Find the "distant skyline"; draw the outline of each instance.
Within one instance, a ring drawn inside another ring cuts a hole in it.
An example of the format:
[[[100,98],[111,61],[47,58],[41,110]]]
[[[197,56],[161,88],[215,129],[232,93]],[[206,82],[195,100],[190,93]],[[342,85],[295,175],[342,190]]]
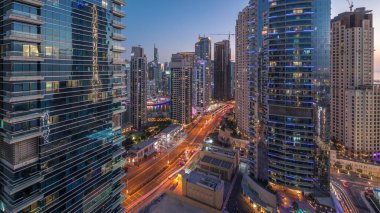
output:
[[[169,62],[172,54],[177,52],[186,51],[194,51],[194,45],[199,35],[211,36],[213,43],[224,39],[228,39],[228,36],[213,36],[209,34],[230,33],[235,34],[235,23],[239,12],[248,4],[248,0],[159,0],[129,0],[125,8],[127,15],[124,21],[128,28],[123,32],[127,35],[128,39],[125,43],[127,48],[126,57],[130,59],[131,46],[141,45],[144,49],[149,61],[153,60],[154,44],[159,49],[160,62]],[[375,30],[375,51],[375,64],[376,78],[380,80],[380,39],[376,39],[380,33],[380,0],[356,0],[354,4],[355,8],[360,7],[365,7],[370,10],[373,10]],[[347,0],[332,0],[332,18],[342,12],[349,10]],[[232,60],[235,56],[235,38],[231,35],[231,44]]]

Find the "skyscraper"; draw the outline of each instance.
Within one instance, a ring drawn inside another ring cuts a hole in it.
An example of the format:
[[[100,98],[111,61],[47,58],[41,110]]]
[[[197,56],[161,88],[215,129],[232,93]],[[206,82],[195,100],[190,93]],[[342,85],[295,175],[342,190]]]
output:
[[[211,39],[208,37],[198,37],[198,41],[195,45],[195,58],[196,62],[194,71],[193,76],[193,104],[198,113],[204,113],[208,108],[210,103],[212,90],[211,89]]]
[[[332,123],[331,128],[332,139],[336,142],[340,143],[353,152],[371,154],[380,151],[380,131],[379,127],[380,115],[380,85],[374,85],[374,38],[373,17],[372,13],[364,8],[358,8],[351,12],[341,13],[332,20],[331,25],[332,42],[331,57],[332,61],[331,104]]]
[[[130,65],[131,73],[131,97],[132,115],[131,115],[133,127],[140,130],[147,121],[147,62],[147,58],[144,53],[144,49],[140,47],[132,47],[132,53]]]
[[[267,86],[265,97],[265,140],[268,150],[269,181],[276,185],[309,193],[319,189],[329,190],[328,177],[327,163],[319,163],[317,155],[318,145],[327,143],[329,139],[327,129],[324,125],[328,124],[329,91],[328,87],[329,79],[329,44],[330,0],[297,0],[289,1],[275,0],[269,2],[267,49],[268,53]]]
[[[171,115],[172,119],[182,124],[190,124],[192,117],[192,75],[194,67],[195,54],[192,52],[180,52],[172,55],[171,62],[171,99],[172,103],[171,110]]]
[[[221,101],[226,101],[232,99],[231,88],[231,53],[230,44],[229,40],[223,40],[223,41],[215,43],[214,46],[214,99]]]
[[[250,15],[250,7],[246,6],[239,14],[236,23],[236,42],[235,55],[236,59],[235,66],[235,98],[236,102],[235,111],[235,115],[238,129],[247,135],[250,128],[249,124],[250,120],[249,118],[250,110],[249,93],[250,95],[249,80],[249,72],[248,68],[249,62],[249,54],[248,54],[250,29],[249,26],[251,16]]]
[[[120,168],[123,162],[122,155],[124,151],[121,147],[122,136],[120,129],[120,119],[122,94],[120,54],[126,50],[119,44],[124,37],[120,35],[121,20],[125,15],[121,7],[126,4],[121,0],[114,0],[112,7],[105,2],[65,2],[33,0],[29,1],[9,1],[0,3],[3,10],[1,22],[2,30],[1,38],[3,50],[0,61],[2,79],[1,83],[1,96],[0,185],[0,211],[11,212],[121,212],[120,201],[120,192],[124,187],[120,180],[124,175]]]

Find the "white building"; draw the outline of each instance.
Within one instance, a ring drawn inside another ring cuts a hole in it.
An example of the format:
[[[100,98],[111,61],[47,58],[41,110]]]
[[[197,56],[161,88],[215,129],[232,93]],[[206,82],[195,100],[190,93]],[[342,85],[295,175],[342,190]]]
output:
[[[342,143],[347,148],[355,152],[373,153],[380,150],[380,98],[379,86],[374,84],[374,37],[373,20],[371,11],[366,11],[365,8],[359,8],[351,12],[347,12],[340,14],[332,20],[331,25],[331,129],[331,136],[332,140]]]

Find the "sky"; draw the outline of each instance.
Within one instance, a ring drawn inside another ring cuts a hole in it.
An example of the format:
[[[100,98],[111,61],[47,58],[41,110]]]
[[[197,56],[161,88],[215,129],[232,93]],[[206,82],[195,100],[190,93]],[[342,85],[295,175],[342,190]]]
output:
[[[189,51],[194,51],[194,45],[199,35],[204,35],[212,37],[212,41],[216,42],[224,39],[228,39],[228,36],[214,36],[210,34],[226,34],[235,32],[235,26],[238,12],[246,6],[249,0],[129,0],[125,9],[127,16],[124,20],[127,27],[124,32],[128,38],[126,42],[127,52],[126,57],[130,58],[130,51],[132,46],[140,45],[144,48],[149,61],[153,59],[153,48],[155,44],[159,50],[160,62],[166,62],[170,61],[171,54],[178,52]],[[374,16],[375,36],[375,53],[375,64],[376,78],[380,80],[380,39],[376,39],[376,35],[380,35],[380,0],[354,0],[354,7],[365,7],[373,11]],[[342,12],[349,10],[347,0],[332,0],[332,17]],[[231,36],[232,59],[234,57],[234,37]]]

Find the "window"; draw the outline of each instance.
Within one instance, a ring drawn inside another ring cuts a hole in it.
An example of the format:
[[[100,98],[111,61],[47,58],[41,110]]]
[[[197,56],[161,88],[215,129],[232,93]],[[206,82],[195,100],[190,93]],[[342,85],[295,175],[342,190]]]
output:
[[[52,82],[46,82],[46,92],[50,92],[55,91],[55,92],[59,91],[59,83],[58,81],[54,81]]]

